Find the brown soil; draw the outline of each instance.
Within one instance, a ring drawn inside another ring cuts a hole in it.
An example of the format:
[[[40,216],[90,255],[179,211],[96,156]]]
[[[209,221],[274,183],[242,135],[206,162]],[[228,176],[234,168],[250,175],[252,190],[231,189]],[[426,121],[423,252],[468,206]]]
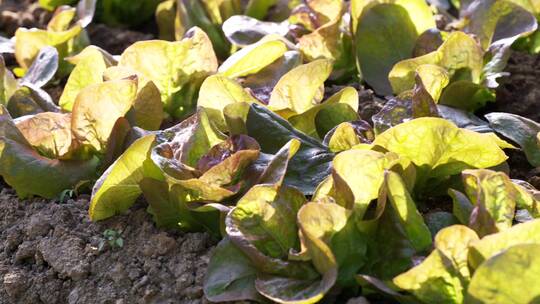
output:
[[[25,303],[203,303],[202,283],[209,258],[215,242],[206,233],[193,233],[185,234],[175,231],[165,231],[155,227],[143,204],[138,204],[125,214],[102,222],[92,223],[87,216],[88,200],[83,197],[63,203],[38,199],[19,201],[11,189],[3,189],[0,193],[0,304]],[[119,232],[123,242],[123,247],[111,247],[102,235],[107,228]],[[100,244],[106,244],[100,251]]]
[[[155,35],[152,33],[148,33],[110,27],[103,24],[90,24],[87,29],[92,44],[100,47],[106,50],[113,55],[119,55],[129,46],[138,41],[155,39]]]
[[[83,196],[65,203],[40,199],[19,200],[13,191],[0,185],[0,304],[28,303],[203,303],[202,283],[211,251],[216,242],[204,233],[184,233],[156,228],[143,203],[138,204],[125,214],[102,222],[94,223],[88,219],[88,197]],[[10,38],[19,26],[44,28],[52,15],[43,10],[33,1],[0,0],[0,34]],[[91,24],[87,29],[92,43],[116,55],[135,42],[154,38],[152,24],[141,32],[114,28],[101,24]],[[103,232],[111,229],[119,233],[123,243],[122,247],[111,247],[106,241]],[[62,83],[49,86],[48,90],[56,101],[62,89]]]
[[[540,76],[540,57],[520,52],[514,52],[509,61],[506,71],[512,74],[508,77],[501,78],[501,84],[497,91],[497,99],[496,103],[486,108],[486,112],[505,112],[517,114],[531,119],[540,122],[540,83],[538,79]]]
[[[28,0],[0,0],[0,34],[7,37],[12,37],[18,27],[25,27],[30,28],[34,27],[43,28],[46,24],[52,15],[51,13],[41,8],[36,1]]]
[[[540,82],[537,80],[540,75],[540,57],[520,52],[514,52],[509,61],[506,71],[511,75],[500,80],[501,85],[497,90],[497,99],[495,103],[489,105],[482,111],[483,113],[496,112],[507,112],[523,116],[540,123]],[[540,172],[529,164],[521,151],[507,151],[509,156],[510,176],[513,178],[527,180],[538,188],[540,188]]]

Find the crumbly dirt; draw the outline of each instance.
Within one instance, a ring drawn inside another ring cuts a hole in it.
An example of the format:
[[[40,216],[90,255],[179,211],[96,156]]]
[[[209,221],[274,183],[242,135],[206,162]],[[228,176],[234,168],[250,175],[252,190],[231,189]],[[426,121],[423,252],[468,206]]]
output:
[[[30,28],[35,27],[40,28],[44,28],[48,21],[51,17],[52,13],[42,9],[36,1],[28,0],[0,0],[0,33],[7,37],[13,36],[18,27],[25,27]]]
[[[12,190],[5,188],[0,193],[0,304],[23,303],[116,303],[204,303],[202,285],[205,272],[215,241],[206,233],[184,233],[156,228],[143,203],[139,203],[125,214],[97,223],[91,222],[87,216],[88,198],[83,196],[63,203],[41,199],[18,200]],[[111,247],[102,235],[108,228],[118,232],[123,241],[123,247]],[[100,251],[100,244],[106,244]]]
[[[496,102],[487,106],[481,113],[498,112],[507,112],[523,116],[540,123],[540,83],[538,79],[540,76],[540,56],[532,55],[521,52],[513,52],[507,66],[506,70],[510,75],[499,80],[501,84],[497,90],[497,97]],[[506,151],[509,156],[510,176],[513,178],[527,180],[537,188],[540,188],[540,171],[532,167],[527,161],[522,151]]]
[[[513,52],[506,69],[511,75],[500,79],[501,84],[497,91],[497,98],[496,103],[487,107],[485,112],[505,112],[517,114],[531,119],[540,122],[540,83],[538,79],[540,76],[540,56],[532,55],[521,52]]]
[[[88,26],[87,30],[92,44],[101,47],[113,55],[119,55],[129,46],[138,41],[155,39],[155,33],[141,32],[132,30],[122,29],[110,27],[104,24],[93,23]]]

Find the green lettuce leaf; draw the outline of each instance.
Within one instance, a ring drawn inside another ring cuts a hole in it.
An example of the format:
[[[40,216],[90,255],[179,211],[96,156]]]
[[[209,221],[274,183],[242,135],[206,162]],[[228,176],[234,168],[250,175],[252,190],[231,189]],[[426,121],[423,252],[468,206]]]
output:
[[[298,215],[298,221],[303,237],[303,243],[307,249],[307,252],[310,256],[314,265],[319,272],[324,275],[335,271],[335,267],[338,266],[338,283],[343,286],[354,281],[354,276],[359,269],[365,264],[367,249],[367,237],[359,231],[356,225],[355,217],[353,211],[332,203],[308,203],[301,208]]]
[[[416,72],[422,66],[427,64],[438,66],[446,70],[449,78],[451,79],[458,73],[465,73],[469,81],[479,84],[483,66],[483,57],[484,53],[473,37],[462,32],[457,31],[451,33],[441,46],[435,51],[419,57],[404,60],[399,62],[394,65],[388,76],[394,93],[398,94],[414,88]],[[432,77],[445,77],[437,70],[431,70]]]
[[[245,127],[246,134],[255,139],[261,145],[261,152],[274,154],[278,151],[290,140],[294,138],[298,139],[301,143],[301,147],[289,164],[289,168],[285,177],[284,184],[298,188],[306,195],[312,194],[316,187],[330,172],[330,167],[333,155],[328,148],[313,138],[295,129],[285,120],[263,106],[253,103],[246,114]]]
[[[254,102],[259,102],[243,88],[239,83],[234,80],[222,75],[212,75],[205,79],[201,86],[198,98],[197,105],[205,108],[212,120],[221,131],[226,131],[227,129],[223,112],[227,105],[239,102],[253,103]]]
[[[109,81],[87,87],[78,94],[73,107],[71,126],[73,134],[79,143],[88,149],[102,154],[106,149],[109,138],[115,124],[118,119],[125,116],[132,107],[136,97],[138,84],[137,78],[131,78],[119,80]]]
[[[431,10],[424,1],[414,0],[413,1],[407,0],[392,0],[388,1],[374,0],[351,0],[351,8],[352,30],[356,32],[359,20],[369,9],[376,5],[383,3],[390,3],[404,7],[408,12],[410,20],[413,22],[418,34],[424,33],[427,29],[435,28],[435,24],[433,18],[433,14]]]
[[[492,128],[498,133],[518,144],[523,150],[530,164],[536,167],[540,166],[540,147],[538,143],[540,142],[537,137],[540,131],[540,124],[530,119],[513,114],[505,113],[490,113],[485,116],[488,120],[491,128]]]
[[[407,188],[407,186],[399,174],[391,171],[386,171],[385,176],[385,183],[387,188],[389,200],[398,217],[400,222],[403,227],[406,234],[414,248],[419,252],[423,251],[431,247],[431,233],[424,221],[422,216],[416,208],[416,204],[413,200]]]
[[[278,59],[257,73],[248,76],[244,79],[243,86],[251,90],[251,94],[264,104],[268,104],[273,90],[276,85],[283,76],[294,68],[302,64],[302,55],[297,51],[287,51]]]
[[[152,177],[156,179],[163,179],[162,174],[157,166],[152,161],[150,157],[151,150],[156,144],[156,135],[148,135],[137,140],[112,164],[98,180],[93,188],[89,211],[90,219],[94,221],[105,219],[119,213],[123,212],[133,205],[142,192],[139,186],[139,182],[145,177]]]
[[[232,78],[242,77],[257,73],[281,57],[287,50],[286,44],[282,41],[274,37],[269,37],[244,48],[232,55],[220,66],[218,71],[225,76]]]
[[[349,208],[354,208],[358,216],[362,218],[370,203],[374,199],[378,197],[380,189],[384,181],[384,171],[394,165],[396,161],[396,155],[386,155],[379,152],[367,150],[351,150],[342,152],[335,156],[332,163],[332,174],[317,189],[314,195],[314,201],[325,196],[337,196],[341,194],[343,188],[352,190],[354,202],[343,201],[335,197],[341,206]]]
[[[427,92],[428,92],[435,102],[438,102],[442,93],[444,88],[448,85],[450,78],[446,69],[436,65],[428,64],[424,64],[417,67],[416,72]],[[419,81],[415,78],[416,85]]]
[[[356,121],[350,122],[345,122],[338,125],[326,134],[323,142],[328,146],[331,151],[336,153],[352,149],[361,145],[362,144],[368,144],[372,142],[375,136],[371,127],[367,122],[360,120]]]
[[[461,192],[454,189],[448,189],[448,193],[451,197],[453,201],[453,207],[452,212],[455,217],[464,225],[468,225],[470,221],[470,217],[474,207],[472,203],[465,194]]]
[[[35,149],[42,155],[52,159],[69,159],[69,154],[76,148],[77,143],[72,140],[71,121],[71,114],[67,114],[48,112],[44,112],[35,115],[23,117],[16,122],[17,127],[28,142]]]
[[[481,169],[477,170],[466,170],[462,172],[463,182],[466,194],[474,206],[469,221],[470,226],[477,231],[480,236],[483,236],[494,230],[497,231],[502,231],[512,226],[517,201],[519,193],[515,186],[506,174],[489,170]],[[489,213],[485,215],[491,217],[491,221],[495,227],[483,227],[480,219],[483,215],[479,213],[485,212]]]
[[[195,0],[182,0],[176,2],[176,16],[174,22],[174,27],[176,40],[180,40],[192,27],[199,27],[206,33],[211,41],[216,52],[220,58],[226,58],[230,53],[230,45],[226,39],[221,29],[221,24],[228,18],[241,12],[241,3],[237,0],[226,0],[222,1],[210,0],[201,1]]]
[[[467,254],[469,245],[473,242],[479,240],[475,232],[464,226],[456,225],[442,229],[437,235],[435,239],[435,249],[422,263],[408,271],[394,278],[393,283],[399,287],[412,293],[421,301],[427,303],[463,303],[471,275],[467,263]]]
[[[540,274],[540,244],[520,244],[512,247],[498,255],[491,258],[482,264],[476,271],[473,277],[467,292],[466,303],[536,303],[540,298],[540,285],[535,283]]]
[[[176,40],[176,36],[175,21],[177,13],[176,10],[176,0],[163,0],[156,8],[155,15],[155,19],[158,26],[159,32],[159,39],[163,40],[172,41]]]
[[[433,178],[440,178],[456,174],[467,168],[486,168],[495,166],[505,161],[507,157],[500,147],[504,142],[492,134],[482,134],[459,128],[447,120],[439,118],[419,118],[403,123],[385,131],[375,138],[374,145],[408,158],[419,168],[419,175],[422,179]]]
[[[215,250],[210,261],[205,277],[204,286],[204,291],[205,297],[214,302],[251,300],[256,301],[262,301],[261,297],[255,288],[255,281],[257,273],[255,269],[251,264],[250,260],[225,237],[218,245]]]
[[[236,229],[240,230],[261,253],[273,258],[284,258],[288,256],[289,250],[299,250],[299,242],[297,233],[296,216],[301,206],[307,202],[302,193],[293,188],[270,185],[257,185],[252,188],[237,202],[236,207],[230,212],[229,216]]]
[[[73,188],[80,181],[93,179],[98,165],[98,159],[93,157],[87,160],[78,161],[74,160],[62,160],[50,158],[39,154],[27,140],[14,123],[4,106],[0,106],[0,174],[8,184],[16,190],[19,197],[23,198],[33,195],[37,195],[47,198],[54,198],[62,191]],[[49,125],[53,130],[55,125]],[[54,183],[49,182],[54,179]]]
[[[32,115],[44,112],[59,112],[59,108],[54,104],[50,96],[43,90],[32,85],[28,84],[23,86],[19,86],[16,91],[15,90],[8,101],[6,106],[12,117],[17,118],[27,115]]]
[[[170,115],[176,118],[185,118],[194,112],[198,89],[205,78],[217,71],[217,59],[213,51],[211,43],[207,35],[200,28],[192,28],[182,41],[172,42],[153,40],[155,41],[140,41],[127,48],[121,56],[118,65],[132,69],[143,75],[145,79],[149,79],[156,85],[160,92],[165,111]]]
[[[312,108],[301,114],[289,117],[289,122],[297,129],[313,137],[324,138],[327,132],[329,131],[340,123],[346,121],[353,121],[358,119],[357,108],[358,110],[358,92],[353,87],[346,87],[330,97],[322,103],[314,106]],[[342,105],[335,106],[340,103]]]
[[[486,50],[495,44],[505,44],[509,46],[516,40],[533,32],[537,29],[537,24],[535,16],[527,10],[533,5],[531,1],[513,0],[489,0],[487,1],[478,1],[467,10],[468,18],[468,22],[465,28],[466,31],[475,35],[479,40],[482,46]]]
[[[379,3],[383,1],[352,1],[353,30],[355,34],[356,55],[362,75],[366,81],[379,95],[390,95],[393,91],[387,78],[394,65],[400,61],[412,57],[416,40],[425,30],[436,27],[428,7],[425,1],[414,1],[388,1],[391,3]]]
[[[89,85],[96,84],[103,82],[103,74],[107,68],[116,63],[110,54],[100,48],[93,46],[89,46],[80,53],[68,59],[69,63],[76,64],[68,79],[58,103],[63,110],[71,111],[76,98],[80,91]]]
[[[511,247],[520,244],[540,244],[540,233],[537,232],[540,230],[540,219],[536,219],[531,221],[515,225],[512,227],[498,233],[486,236],[480,240],[471,244],[471,247],[469,251],[469,263],[472,268],[477,269],[485,261]]]
[[[69,73],[72,67],[68,62],[63,61],[63,59],[77,53],[89,44],[88,39],[81,22],[76,22],[70,27],[71,21],[76,17],[76,9],[67,7],[56,12],[55,16],[51,19],[46,30],[19,28],[15,34],[15,57],[18,63],[24,70],[28,69],[36,58],[42,48],[46,46],[51,46],[57,49],[59,56],[59,65],[58,76],[64,76]]]
[[[296,67],[284,75],[278,82],[272,91],[268,105],[269,109],[280,114],[282,117],[288,118],[295,114],[302,114],[320,103],[323,98],[324,88],[324,83],[329,76],[332,70],[332,62],[324,59],[321,59]]]
[[[160,127],[165,115],[159,89],[157,87],[154,82],[146,78],[142,74],[128,68],[115,66],[107,68],[102,76],[105,81],[115,80],[119,80],[137,77],[137,94],[133,102],[132,108],[127,116],[130,123],[146,130],[156,130]]]
[[[218,224],[220,215],[218,211],[222,209],[227,211],[227,209],[210,203],[200,208],[195,207],[191,209],[188,203],[192,194],[190,190],[183,187],[181,185],[168,183],[154,178],[144,177],[138,184],[145,198],[149,205],[147,211],[153,215],[153,219],[157,226],[172,229],[181,229],[188,232],[201,231],[207,231],[214,234],[219,230]]]
[[[17,81],[15,79],[12,73],[6,68],[4,59],[0,54],[0,104],[5,106],[10,98],[14,94],[18,87]]]

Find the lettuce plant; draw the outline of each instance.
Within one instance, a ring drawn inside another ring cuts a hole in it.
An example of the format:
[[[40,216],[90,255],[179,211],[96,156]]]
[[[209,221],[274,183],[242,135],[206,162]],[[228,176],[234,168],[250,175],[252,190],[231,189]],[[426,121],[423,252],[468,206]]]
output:
[[[0,174],[8,184],[14,188],[21,197],[36,195],[51,198],[85,180],[93,180],[101,164],[107,166],[107,159],[113,157],[112,153],[122,144],[130,125],[137,126],[136,118],[139,111],[135,106],[138,82],[136,78],[126,78],[89,86],[80,92],[74,104],[72,113],[46,112],[29,115],[13,120],[5,107],[2,106],[2,133],[0,139],[0,159],[1,167]],[[55,183],[50,183],[51,176],[55,179]],[[160,106],[159,99],[154,100]]]
[[[437,85],[437,92],[433,96],[434,102],[470,111],[474,111],[484,106],[487,101],[494,101],[494,88],[498,86],[496,79],[501,76],[509,55],[510,46],[518,39],[529,35],[537,29],[537,22],[533,14],[513,1],[502,0],[484,1],[479,0],[469,2],[461,8],[461,21],[454,25],[465,33],[455,31],[447,33],[436,30],[431,13],[424,1],[393,1],[379,4],[375,1],[353,1],[351,5],[352,24],[356,39],[357,62],[364,80],[380,95],[401,94],[413,89],[416,75],[419,75],[426,86]],[[383,39],[383,37],[397,37],[394,39]],[[381,52],[381,48],[389,51]]]
[[[3,99],[0,103],[6,106],[12,117],[16,118],[21,116],[35,114],[43,112],[59,112],[59,109],[50,96],[42,87],[48,84],[54,77],[57,72],[59,65],[58,53],[54,47],[43,47],[40,51],[30,67],[23,77],[19,79],[15,79],[12,73],[7,69],[3,63],[3,57],[0,55],[0,66],[4,66],[4,79],[2,87],[3,93]]]
[[[157,7],[164,0],[147,0],[132,2],[134,1],[118,0],[79,0],[79,5],[82,3],[92,3],[93,10],[96,9],[96,16],[97,20],[112,26],[136,26],[146,22],[154,16],[154,13]],[[48,10],[52,11],[64,5],[75,5],[78,1],[76,0],[39,0],[40,6]]]
[[[224,35],[221,29],[221,25],[225,20],[234,15],[241,14],[243,10],[240,1],[236,0],[216,1],[173,0],[167,0],[159,5],[156,12],[157,22],[159,26],[160,34],[160,39],[173,40],[179,40],[191,27],[196,26],[202,28],[209,36],[213,44],[216,53],[225,58],[229,55],[231,47]],[[249,2],[269,2],[266,0],[252,0]]]
[[[259,149],[257,143],[245,138],[227,138],[213,127],[208,118],[207,114],[202,110],[195,115],[176,126],[166,130],[144,136],[133,143],[126,151],[104,174],[95,186],[90,212],[91,218],[96,219],[103,219],[128,208],[143,191],[147,189],[146,195],[151,198],[160,197],[153,190],[161,187],[143,187],[138,184],[144,180],[146,184],[163,182],[167,189],[176,184],[173,196],[176,200],[180,199],[182,204],[188,203],[180,197],[178,191],[183,192],[188,200],[192,198],[194,202],[205,200],[213,200],[219,202],[232,195],[239,190],[240,186],[235,189],[232,183],[238,182],[233,174],[239,174],[250,161],[257,157]],[[150,199],[157,207],[151,208],[157,212],[167,207],[174,208],[175,203],[181,207],[180,203],[168,202],[168,198],[164,200]],[[160,213],[155,213],[156,219],[160,224]],[[224,168],[222,172],[217,168]],[[170,225],[168,221],[163,225]],[[173,224],[178,224],[179,220]]]
[[[238,111],[239,106],[234,103],[253,103],[262,105],[286,119],[297,129],[316,138],[324,138],[327,132],[341,122],[358,119],[358,93],[353,87],[346,87],[324,101],[324,82],[329,78],[333,68],[332,61],[325,59],[319,59],[302,65],[298,60],[298,53],[293,51],[287,52],[286,44],[278,38],[268,37],[256,43],[247,47],[236,53],[223,63],[218,70],[218,74],[207,78],[202,85],[198,100],[198,105],[209,110],[210,115],[214,116],[219,126],[224,127],[225,123],[226,112]],[[259,60],[257,64],[253,65],[250,60],[259,56],[263,53],[267,54],[265,60]]]
[[[63,59],[79,52],[89,44],[89,39],[84,29],[91,20],[92,17],[77,19],[77,9],[68,6],[58,7],[46,30],[19,28],[15,34],[15,57],[22,70],[19,74],[24,74],[31,65],[38,55],[41,49],[46,46],[51,46],[57,49],[59,56],[59,61],[58,76],[66,76],[71,70],[72,66]]]
[[[98,0],[96,6],[96,19],[111,26],[120,26],[124,25],[131,26],[136,26],[148,21],[152,18],[157,7],[163,0],[146,0],[138,1],[114,0]]]
[[[429,7],[424,0],[402,1],[398,0],[388,1],[363,1],[351,1],[351,29],[354,36],[357,64],[362,77],[379,95],[389,95],[393,92],[387,76],[395,63],[412,57],[415,44],[419,36],[427,30],[435,27],[435,22]]]
[[[217,70],[217,60],[207,35],[201,30],[193,27],[182,41],[172,42],[157,40],[137,42],[128,48],[116,59],[105,51],[93,46],[88,47],[78,54],[68,59],[75,67],[68,80],[59,102],[60,107],[64,110],[70,111],[77,95],[81,89],[93,84],[101,83],[105,80],[119,79],[135,75],[139,80],[139,98],[137,104],[140,111],[148,111],[147,121],[141,123],[141,127],[150,130],[158,129],[164,115],[171,119],[181,119],[191,115],[194,111],[199,88],[203,80]],[[155,104],[151,101],[157,96],[162,101],[162,109],[150,107],[144,103]]]
[[[508,46],[512,45],[515,49],[526,50],[532,53],[538,53],[539,49],[539,36],[538,32],[534,26],[534,19],[538,20],[540,13],[540,5],[534,1],[511,0],[497,1],[452,1],[453,6],[459,11],[460,19],[454,24],[460,27],[467,26],[474,33],[487,32],[488,35],[481,33],[482,39],[490,39],[491,35],[494,39],[502,38],[508,33],[518,34],[519,35],[510,39],[503,43]],[[506,33],[491,34],[494,28],[498,27],[501,29],[507,26],[505,31]],[[448,10],[450,6],[439,8],[443,10]]]
[[[248,114],[246,133],[226,136],[215,127],[204,108],[200,108],[196,114],[178,125],[166,130],[147,135],[139,139],[125,151],[123,155],[103,174],[94,187],[90,211],[91,218],[97,220],[109,217],[128,208],[134,203],[136,198],[142,194],[146,197],[157,222],[161,225],[198,229],[216,227],[218,223],[217,218],[209,221],[213,223],[201,226],[199,212],[227,212],[236,195],[243,192],[258,181],[280,177],[289,183],[299,185],[305,180],[301,177],[309,177],[314,179],[300,188],[306,193],[313,192],[313,188],[327,170],[332,154],[323,145],[306,135],[294,130],[286,121],[279,122],[266,118],[268,126],[261,125],[261,116],[272,112],[252,107],[251,114]],[[289,149],[299,154],[299,161],[291,163],[291,172],[286,172],[281,162],[291,153],[283,149]],[[274,132],[274,137],[268,140],[263,132]],[[168,220],[163,220],[160,216],[167,216]],[[163,192],[154,189],[169,189]],[[171,193],[163,198],[163,193]],[[297,137],[291,144],[290,139]]]
[[[322,58],[332,60],[335,67],[334,79],[347,79],[351,77],[347,74],[353,69],[351,58],[352,48],[351,37],[346,21],[343,17],[346,10],[345,3],[335,0],[326,2],[314,1],[307,1],[303,3],[292,1],[286,5],[287,16],[275,16],[275,12],[283,11],[284,4],[277,1],[260,0],[251,0],[244,10],[238,1],[204,1],[200,3],[196,1],[175,1],[171,0],[162,3],[156,12],[158,23],[160,27],[160,38],[170,40],[179,39],[187,29],[193,26],[199,26],[207,32],[219,56],[225,58],[237,47],[243,47],[256,43],[266,36],[271,35],[277,35],[287,39],[294,48],[301,52],[306,61],[311,61]],[[267,16],[269,7],[273,7],[273,16]],[[263,21],[265,16],[275,21]]]
[[[390,279],[412,267],[412,256],[429,252],[432,245],[431,231],[417,208],[419,197],[418,186],[427,175],[431,177],[457,175],[467,166],[489,167],[503,162],[506,157],[499,147],[500,141],[493,136],[460,129],[440,118],[423,118],[396,126],[379,135],[371,145],[361,145],[340,153],[333,158],[331,174],[320,184],[310,201],[290,187],[287,178],[253,186],[229,212],[225,221],[226,237],[220,244],[210,264],[205,284],[205,293],[211,301],[255,300],[260,302],[262,297],[281,303],[296,302],[314,303],[323,298],[330,289],[353,287],[357,273],[368,273],[384,279]],[[427,142],[444,143],[445,139],[438,136],[461,142],[452,153],[450,158],[438,154],[438,144],[431,146]],[[412,152],[411,144],[418,142],[416,136],[425,140],[420,153]],[[478,149],[479,158],[469,158],[471,150]],[[472,236],[471,240],[478,240],[475,232],[468,228]],[[487,216],[498,216],[494,207]],[[224,259],[234,251],[235,259]],[[228,270],[229,276],[222,276],[221,270]],[[295,157],[294,153],[288,163],[290,167]],[[393,283],[401,284],[397,276]],[[426,134],[417,131],[426,128]],[[458,248],[456,252],[467,257]],[[476,136],[483,137],[481,144]],[[523,192],[530,200],[532,195]],[[454,233],[447,234],[454,238]],[[438,290],[437,296],[442,297]]]

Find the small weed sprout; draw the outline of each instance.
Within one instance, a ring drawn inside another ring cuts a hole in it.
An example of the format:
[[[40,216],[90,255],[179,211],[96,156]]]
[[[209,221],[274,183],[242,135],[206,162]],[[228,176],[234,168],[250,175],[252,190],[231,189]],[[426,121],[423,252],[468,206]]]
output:
[[[123,247],[124,243],[123,239],[121,236],[121,232],[113,229],[106,229],[103,233],[103,237],[104,237],[100,242],[98,249],[99,251],[103,250],[106,244],[108,244],[112,249],[121,248]]]

